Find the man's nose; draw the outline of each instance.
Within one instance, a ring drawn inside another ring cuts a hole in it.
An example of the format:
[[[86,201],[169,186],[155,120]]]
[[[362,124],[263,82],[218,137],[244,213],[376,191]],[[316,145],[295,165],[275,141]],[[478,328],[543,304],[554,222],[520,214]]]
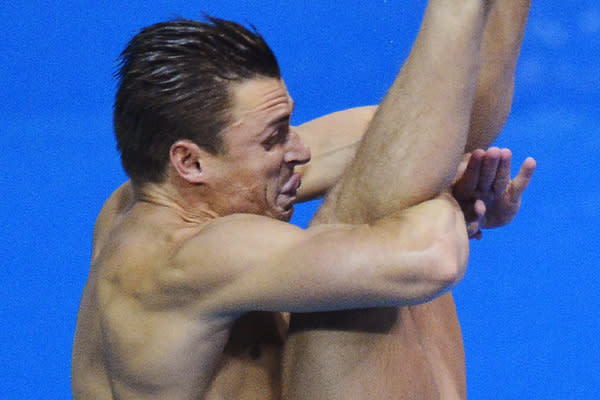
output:
[[[289,138],[284,160],[287,163],[291,163],[296,165],[300,165],[305,164],[310,161],[311,155],[309,147],[304,144],[304,143],[296,132],[292,130]]]

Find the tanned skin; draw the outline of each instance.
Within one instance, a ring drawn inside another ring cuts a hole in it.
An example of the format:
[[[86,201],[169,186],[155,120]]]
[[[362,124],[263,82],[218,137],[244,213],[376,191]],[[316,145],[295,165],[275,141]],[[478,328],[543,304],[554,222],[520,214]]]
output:
[[[111,196],[101,211],[95,229],[91,270],[81,303],[73,350],[73,393],[75,399],[275,399],[280,397],[280,355],[287,321],[279,311],[302,312],[346,308],[357,305],[372,307],[388,304],[408,304],[433,298],[461,278],[467,260],[468,244],[463,216],[450,196],[440,196],[397,215],[382,218],[370,224],[328,224],[304,230],[287,223],[296,200],[321,192],[332,174],[305,169],[306,192],[299,191],[301,173],[295,168],[308,163],[311,153],[300,137],[310,135],[311,127],[289,127],[293,103],[282,80],[257,77],[234,86],[233,120],[225,134],[227,154],[212,155],[186,139],[173,143],[165,182],[142,185],[127,183]],[[309,139],[317,146],[315,163],[332,161],[338,151],[345,160],[352,142],[319,149],[320,138]]]
[[[474,152],[467,166],[470,178],[459,181],[456,187],[465,194],[461,200],[471,199],[475,213],[485,214],[487,210],[502,217],[477,220],[470,228],[474,237],[480,237],[479,228],[503,225],[513,218],[520,204],[520,195],[529,182],[535,166],[533,158],[526,160],[516,178],[510,181],[510,151],[506,149],[475,150],[492,142],[501,130],[510,109],[514,79],[514,71],[530,1],[497,0],[465,2],[430,1],[420,32],[410,56],[370,125],[355,160],[329,195],[313,221],[313,225],[342,222],[363,223],[416,204],[442,191],[453,179],[463,148]],[[466,397],[465,361],[460,327],[451,293],[447,293],[430,302],[408,306],[292,315],[291,334],[286,349],[284,375],[284,398],[291,399],[461,399]],[[483,191],[491,196],[479,196]]]
[[[391,110],[396,100],[382,104],[371,128],[367,129],[375,108],[359,108],[327,116],[295,128],[288,125],[294,105],[282,80],[259,78],[234,85],[233,117],[225,135],[227,154],[214,156],[185,139],[172,144],[166,181],[156,184],[126,183],[107,200],[95,224],[91,270],[82,299],[73,351],[73,393],[75,399],[275,399],[281,397],[280,362],[287,324],[286,311],[301,312],[371,307],[406,306],[434,300],[458,283],[463,274],[469,249],[463,214],[451,196],[437,193],[456,175],[432,177],[431,186],[418,188],[426,199],[402,204],[370,209],[366,222],[316,224],[305,231],[286,223],[293,210],[293,203],[329,193],[335,205],[346,196],[333,189],[338,181],[349,187],[346,167],[353,163],[355,152],[366,163],[377,133],[399,122]],[[465,188],[461,195],[482,196],[471,188],[486,174],[494,178],[502,174],[485,167],[484,161],[497,158],[486,153],[473,158],[457,186]],[[463,84],[452,84],[439,90],[459,91],[467,96],[464,104],[451,104],[441,112],[465,114],[464,106],[474,97],[473,69],[478,69],[467,60]],[[464,132],[460,132],[466,119],[451,128],[457,148],[464,146]],[[461,155],[448,154],[444,162],[449,170],[455,169]],[[502,215],[502,204],[490,200],[484,204]],[[464,34],[473,38],[477,23],[466,25]],[[473,53],[471,38],[462,50]],[[373,328],[379,332],[382,320],[374,319]],[[443,125],[444,114],[430,123]],[[478,210],[476,223],[482,222],[484,213]],[[441,144],[432,142],[431,152]],[[475,11],[467,6],[465,15]]]

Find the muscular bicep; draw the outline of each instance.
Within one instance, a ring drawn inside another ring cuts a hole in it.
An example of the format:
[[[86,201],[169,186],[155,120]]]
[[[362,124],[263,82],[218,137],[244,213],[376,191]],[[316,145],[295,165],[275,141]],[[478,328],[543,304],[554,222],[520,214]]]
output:
[[[336,275],[343,276],[337,264],[349,258],[341,252],[341,248],[350,244],[355,227],[331,226],[306,231],[289,224],[253,215],[233,215],[207,226],[200,234],[190,240],[179,250],[171,271],[163,276],[162,282],[167,286],[183,288],[200,300],[199,304],[206,312],[242,312],[254,310],[277,310],[316,309],[322,304],[340,301],[336,296]],[[350,268],[347,262],[344,268]]]

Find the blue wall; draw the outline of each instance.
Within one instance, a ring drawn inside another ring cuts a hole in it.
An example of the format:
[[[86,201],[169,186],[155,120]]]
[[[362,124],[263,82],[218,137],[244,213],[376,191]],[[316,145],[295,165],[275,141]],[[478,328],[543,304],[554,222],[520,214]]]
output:
[[[401,64],[418,29],[425,1],[382,0],[333,2],[293,2],[209,0],[205,1],[57,2],[40,1],[26,5],[5,1],[0,4],[0,126],[2,145],[0,164],[1,293],[0,399],[69,399],[70,349],[80,294],[87,275],[93,221],[105,198],[124,180],[112,138],[111,119],[114,61],[127,40],[142,26],[176,15],[194,18],[203,10],[215,15],[255,24],[278,53],[289,89],[297,102],[296,123],[343,108],[379,102]],[[538,161],[538,171],[524,198],[522,214],[507,228],[485,233],[483,241],[473,242],[470,266],[465,279],[455,292],[466,345],[470,399],[594,399],[600,396],[600,325],[598,315],[600,278],[597,269],[600,188],[596,164],[600,147],[598,106],[600,99],[600,5],[593,0],[534,1],[519,67],[514,110],[498,143],[512,148],[518,162],[532,154]],[[303,226],[317,203],[301,206],[294,221]]]

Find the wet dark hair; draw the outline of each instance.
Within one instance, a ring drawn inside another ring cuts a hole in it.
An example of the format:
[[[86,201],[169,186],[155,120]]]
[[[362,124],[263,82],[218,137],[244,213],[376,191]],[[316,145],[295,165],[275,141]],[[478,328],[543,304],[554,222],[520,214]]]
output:
[[[142,30],[132,38],[119,58],[119,67],[117,72],[118,88],[114,105],[114,129],[123,168],[133,181],[138,183],[160,182],[164,179],[171,145],[182,138],[191,140],[210,153],[215,154],[225,151],[220,133],[230,121],[230,110],[232,101],[230,88],[232,82],[240,82],[259,77],[280,78],[280,69],[272,51],[254,27],[249,29],[239,24],[205,15],[205,21],[178,19],[149,26]]]

